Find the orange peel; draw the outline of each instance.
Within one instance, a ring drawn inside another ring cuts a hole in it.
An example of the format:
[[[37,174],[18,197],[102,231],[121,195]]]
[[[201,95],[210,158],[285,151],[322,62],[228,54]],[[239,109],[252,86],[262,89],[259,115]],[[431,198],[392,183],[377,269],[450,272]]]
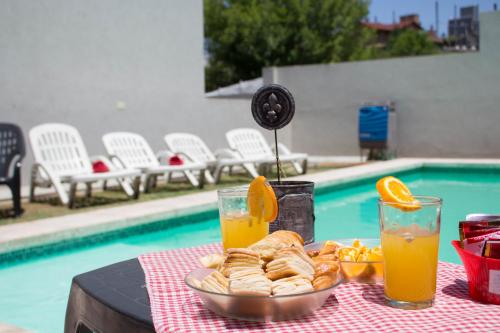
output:
[[[250,183],[248,191],[247,200],[249,215],[265,222],[273,222],[278,217],[278,205],[275,193],[273,189],[264,176],[258,176]]]
[[[406,185],[402,181],[395,177],[391,176],[387,176],[377,181],[376,186],[382,200],[386,202],[390,205],[405,211],[411,211],[416,210],[421,208],[419,201],[415,199]]]

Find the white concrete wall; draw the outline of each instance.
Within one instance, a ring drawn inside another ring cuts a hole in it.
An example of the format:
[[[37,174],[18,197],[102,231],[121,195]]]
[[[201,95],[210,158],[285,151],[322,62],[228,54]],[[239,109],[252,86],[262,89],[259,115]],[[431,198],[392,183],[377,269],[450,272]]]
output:
[[[500,11],[481,14],[481,51],[476,53],[429,56],[333,64],[269,68],[264,71],[265,82],[275,82],[287,86],[294,94],[297,106],[296,115],[292,123],[290,142],[294,149],[316,154],[356,155],[358,151],[357,120],[359,106],[368,101],[391,100],[396,101],[399,150],[400,156],[451,157],[500,157]]]
[[[22,126],[26,137],[30,128],[43,122],[62,122],[74,125],[79,129],[91,155],[104,153],[100,137],[108,131],[133,131],[144,135],[155,150],[163,148],[163,135],[176,131],[188,131],[200,135],[214,149],[225,145],[224,132],[234,127],[253,125],[249,100],[209,100],[204,97],[203,23],[202,0],[84,0],[1,0],[0,8],[0,121],[14,122]],[[32,160],[30,151],[23,167],[24,181],[26,182]],[[117,102],[125,102],[125,110],[117,110]]]
[[[188,131],[200,135],[212,149],[226,146],[224,132],[235,127],[257,127],[251,116],[249,100],[204,98],[203,21],[202,0],[85,0],[1,0],[0,8],[0,120],[20,124],[26,136],[30,128],[43,122],[62,122],[72,124],[79,129],[91,155],[104,153],[100,137],[108,131],[133,131],[144,135],[156,151],[163,148],[163,134],[178,131]],[[498,89],[500,85],[500,12],[481,15],[481,52],[476,54],[451,55],[320,65],[275,68],[264,71],[264,80],[285,84],[294,94],[298,110],[292,124],[279,132],[280,140],[297,150],[315,154],[357,155],[357,110],[360,104],[370,100],[393,99],[397,102],[400,154],[406,156],[473,156],[496,157],[500,156],[500,103]],[[30,151],[24,163],[23,177],[26,184],[32,159]],[[117,102],[125,102],[125,110],[117,110]],[[270,131],[264,131],[268,138],[272,138]]]

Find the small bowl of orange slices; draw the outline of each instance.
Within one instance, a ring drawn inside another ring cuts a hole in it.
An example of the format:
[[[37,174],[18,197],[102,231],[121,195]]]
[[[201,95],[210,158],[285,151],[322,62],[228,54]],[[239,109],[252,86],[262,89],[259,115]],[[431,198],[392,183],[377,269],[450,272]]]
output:
[[[345,282],[353,281],[365,283],[378,283],[383,281],[383,258],[380,243],[380,239],[370,238],[363,238],[361,239],[342,239],[330,240],[323,242],[315,242],[304,247],[310,257],[312,257],[324,255],[334,255],[339,261],[342,274]]]
[[[338,254],[341,265],[342,272],[346,281],[353,281],[365,283],[377,283],[383,281],[383,257],[379,239],[364,238],[366,239],[341,239],[336,241],[342,246],[338,249]]]

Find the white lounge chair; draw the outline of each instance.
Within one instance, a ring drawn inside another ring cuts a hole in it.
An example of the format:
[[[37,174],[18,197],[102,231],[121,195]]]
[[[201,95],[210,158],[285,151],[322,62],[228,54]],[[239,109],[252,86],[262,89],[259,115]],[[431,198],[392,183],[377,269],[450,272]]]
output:
[[[166,175],[168,180],[172,172],[182,172],[193,186],[201,188],[204,186],[204,175],[206,167],[205,163],[190,162],[180,165],[161,165],[145,138],[137,134],[128,132],[114,132],[106,134],[102,138],[103,142],[110,159],[114,165],[118,167],[140,169],[146,178],[145,183],[145,192],[148,192],[152,184],[158,175]],[[191,171],[199,171],[199,179],[197,179]]]
[[[205,175],[205,179],[211,183],[219,183],[222,173],[225,167],[231,168],[235,166],[239,166],[244,167],[244,164],[252,161],[242,159],[236,152],[229,149],[222,149],[216,150],[214,154],[201,138],[195,135],[187,133],[173,133],[165,135],[164,140],[169,150],[177,154],[183,155],[192,161],[200,163],[205,163],[210,170],[206,170]],[[254,168],[248,172],[254,177],[258,176],[258,172]]]
[[[30,200],[34,201],[35,187],[54,187],[62,203],[73,208],[78,183],[85,183],[87,187],[87,196],[91,196],[91,183],[113,179],[118,181],[128,196],[138,198],[141,174],[139,170],[131,169],[115,170],[111,167],[110,172],[100,173],[94,173],[89,156],[77,129],[69,125],[54,123],[49,123],[33,127],[28,134],[35,161],[32,168],[30,195]],[[68,193],[62,183],[68,183],[70,187]],[[134,179],[132,187],[127,179]],[[97,158],[106,162],[105,156]],[[107,160],[108,168],[111,163]]]
[[[273,151],[260,131],[249,128],[239,128],[226,132],[226,138],[231,149],[237,151],[242,158],[248,160],[254,160],[261,170],[262,174],[262,169],[276,163],[276,159]],[[299,153],[291,153],[289,149],[283,144],[278,145],[279,158],[282,163],[291,163],[298,174],[305,174],[307,171],[307,154]],[[246,163],[245,167],[249,168],[250,167],[254,167]]]

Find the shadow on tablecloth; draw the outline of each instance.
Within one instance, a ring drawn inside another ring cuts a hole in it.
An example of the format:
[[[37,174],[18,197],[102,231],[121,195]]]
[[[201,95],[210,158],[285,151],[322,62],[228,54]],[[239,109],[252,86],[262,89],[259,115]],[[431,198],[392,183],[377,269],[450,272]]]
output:
[[[450,284],[446,286],[442,289],[443,294],[445,294],[449,296],[461,299],[465,299],[469,300],[471,299],[468,292],[468,285],[467,281],[460,279],[455,279],[454,284]]]
[[[200,299],[197,296],[193,295],[185,301],[182,307],[182,311],[195,322],[198,321],[214,320],[218,321],[222,321],[225,328],[229,330],[234,329],[263,329],[261,330],[269,329],[269,323],[262,322],[242,321],[223,317],[216,314],[204,307]],[[339,305],[338,301],[335,295],[332,294],[321,308],[315,312],[307,316],[297,319],[302,323],[310,323],[321,319],[327,316],[331,316],[331,309],[338,309]],[[322,309],[329,309],[329,311],[322,311]]]
[[[366,301],[380,305],[381,305],[385,306],[385,302],[384,289],[383,285],[377,284],[366,284],[362,286],[362,296]]]

